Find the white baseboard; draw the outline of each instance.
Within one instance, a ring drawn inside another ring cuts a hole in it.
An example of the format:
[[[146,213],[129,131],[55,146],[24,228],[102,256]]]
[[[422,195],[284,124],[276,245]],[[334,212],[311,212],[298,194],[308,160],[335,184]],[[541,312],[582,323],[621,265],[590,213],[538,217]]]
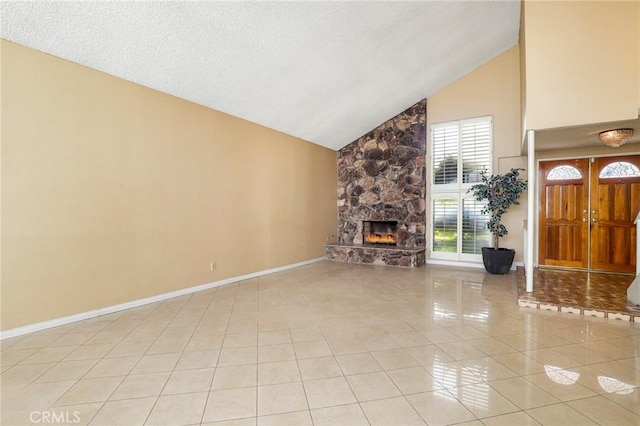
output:
[[[303,266],[325,260],[324,256],[305,261],[243,275],[179,290],[145,298],[93,310],[81,313],[59,318],[2,331],[0,331],[0,340],[19,336],[92,318],[165,300],[217,287],[228,284],[274,273]]]
[[[446,266],[461,267],[476,268],[483,269],[484,265],[482,263],[466,262],[462,262],[446,260],[434,259],[427,259],[424,264],[431,265],[437,265]]]
[[[459,267],[466,267],[471,268],[484,269],[483,263],[465,262],[454,261],[434,259],[428,259],[424,262],[429,265],[437,265]],[[515,271],[517,267],[524,266],[523,262],[514,262],[509,270]]]

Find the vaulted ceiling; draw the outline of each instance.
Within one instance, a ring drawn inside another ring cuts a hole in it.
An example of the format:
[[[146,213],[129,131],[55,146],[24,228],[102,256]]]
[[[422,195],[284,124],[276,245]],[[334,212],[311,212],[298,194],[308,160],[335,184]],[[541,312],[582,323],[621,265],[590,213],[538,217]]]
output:
[[[280,131],[332,149],[339,149],[421,99],[428,97],[518,43],[520,0],[505,1],[407,1],[322,2],[308,1],[286,2],[192,2],[176,1],[154,2],[1,2],[0,34],[3,38]]]

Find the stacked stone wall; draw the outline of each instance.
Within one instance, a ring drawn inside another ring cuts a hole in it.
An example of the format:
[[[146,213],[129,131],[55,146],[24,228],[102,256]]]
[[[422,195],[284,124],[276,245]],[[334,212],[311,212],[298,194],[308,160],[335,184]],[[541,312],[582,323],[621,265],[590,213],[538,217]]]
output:
[[[425,210],[426,184],[425,165],[426,143],[426,100],[422,100],[406,110],[340,150],[338,157],[338,243],[349,244],[354,243],[357,235],[358,222],[364,220],[391,220],[398,221],[398,231],[397,238],[399,247],[424,248],[426,243],[425,239],[426,221]]]

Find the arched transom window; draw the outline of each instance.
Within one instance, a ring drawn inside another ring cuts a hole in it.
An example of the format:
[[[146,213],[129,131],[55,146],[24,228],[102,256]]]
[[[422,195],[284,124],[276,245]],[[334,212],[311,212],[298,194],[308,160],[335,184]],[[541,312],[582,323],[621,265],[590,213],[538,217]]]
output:
[[[600,178],[627,178],[636,177],[640,176],[640,169],[632,163],[621,161],[615,162],[609,164],[602,169],[599,175]]]
[[[550,170],[547,175],[547,180],[557,180],[580,179],[584,178],[581,172],[578,168],[573,166],[569,165],[560,165]]]

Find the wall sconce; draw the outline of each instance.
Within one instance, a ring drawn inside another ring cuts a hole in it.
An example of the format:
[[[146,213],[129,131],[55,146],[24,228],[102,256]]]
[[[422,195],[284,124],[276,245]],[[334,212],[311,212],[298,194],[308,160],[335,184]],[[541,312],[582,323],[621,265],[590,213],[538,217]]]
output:
[[[620,129],[615,129],[604,131],[599,133],[599,138],[601,142],[608,146],[613,147],[618,147],[624,144],[633,134],[633,128],[622,128]]]

